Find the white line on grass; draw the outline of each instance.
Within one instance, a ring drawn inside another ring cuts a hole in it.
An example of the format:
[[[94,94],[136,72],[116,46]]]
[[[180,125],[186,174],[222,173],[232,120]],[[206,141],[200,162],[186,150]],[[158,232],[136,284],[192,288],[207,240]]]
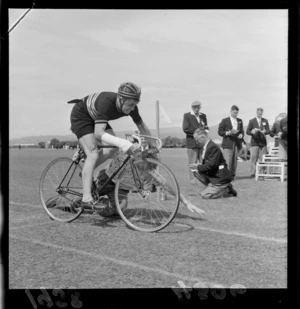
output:
[[[173,272],[169,272],[158,268],[146,266],[141,264],[135,263],[129,261],[118,259],[103,255],[93,253],[71,247],[64,246],[50,243],[44,241],[36,240],[14,235],[10,235],[10,237],[16,239],[27,242],[30,242],[34,244],[49,247],[56,249],[60,249],[66,251],[86,256],[100,260],[105,261],[109,261],[122,266],[126,266],[150,272],[158,273],[158,274],[170,277],[174,277],[180,280],[191,281],[202,285],[210,287],[221,286],[220,283],[216,284],[211,282],[205,281],[197,277],[183,275],[178,273]],[[176,288],[180,288],[177,285]],[[224,287],[227,285],[222,285]]]
[[[232,231],[221,230],[208,228],[202,227],[197,226],[193,225],[194,228],[200,230],[219,233],[230,235],[245,237],[259,240],[276,242],[281,243],[287,243],[287,240],[285,239],[280,239],[268,237],[259,236],[252,234],[243,233]],[[10,201],[10,204],[18,206],[28,206],[36,208],[41,206],[34,205],[27,203],[22,203]],[[187,226],[176,222],[172,223],[181,226]]]
[[[40,208],[41,210],[42,205],[33,205],[29,203],[21,203],[19,202],[9,201],[9,204],[16,206],[25,206],[38,209]]]
[[[50,222],[46,221],[48,222],[43,222],[35,224],[29,224],[13,227],[9,227],[10,230],[17,230],[22,228],[26,228],[30,227],[30,228],[42,225],[53,224],[53,222]]]
[[[200,230],[225,234],[227,235],[231,235],[244,237],[251,238],[259,240],[270,241],[281,243],[287,243],[287,240],[285,239],[280,239],[267,237],[259,236],[253,234],[249,234],[232,231],[219,230],[215,229],[208,228],[202,227],[197,226],[193,225],[194,228]],[[185,226],[184,224],[177,223],[173,223],[175,224]]]

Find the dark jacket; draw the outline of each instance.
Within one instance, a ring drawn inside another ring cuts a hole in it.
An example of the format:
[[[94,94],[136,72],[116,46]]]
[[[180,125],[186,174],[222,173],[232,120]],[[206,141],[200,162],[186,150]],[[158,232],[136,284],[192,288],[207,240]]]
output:
[[[287,132],[288,130],[287,117],[284,117],[284,118],[280,120],[279,126],[280,128],[280,132],[282,132],[281,138],[279,140],[279,145],[280,143],[287,152]]]
[[[215,185],[218,184],[225,184],[231,182],[232,178],[231,174],[227,167],[227,164],[225,160],[221,150],[219,146],[210,140],[207,145],[204,157],[203,164],[198,166],[199,173],[204,173],[209,179],[211,183]]]
[[[237,118],[238,125],[237,128],[239,132],[233,135],[226,135],[226,131],[232,130],[232,126],[231,122],[230,117],[226,118],[222,119],[221,123],[219,124],[218,133],[223,138],[222,142],[221,147],[225,149],[232,149],[233,147],[234,142],[235,142],[239,150],[242,148],[242,144],[243,138],[239,140],[238,136],[240,133],[244,137],[243,121],[239,118]]]
[[[268,120],[264,118],[261,118],[261,123],[260,127],[256,118],[254,118],[250,120],[247,128],[246,133],[251,136],[251,138],[250,142],[251,146],[258,146],[262,147],[267,145],[265,135],[270,134],[270,132],[271,132],[269,127]],[[266,131],[264,135],[263,133],[258,131],[254,134],[251,133],[252,129],[255,129],[253,128],[261,129],[261,130],[265,129]]]
[[[270,131],[270,136],[272,137],[277,136],[280,131],[280,126],[279,122],[275,122],[273,125],[271,130]]]
[[[200,112],[200,123],[198,123],[198,121],[194,115],[189,112],[190,113],[185,113],[183,119],[183,124],[182,126],[183,130],[186,134],[186,144],[187,148],[202,148],[202,146],[199,146],[195,141],[193,135],[196,129],[200,128],[209,129],[207,125],[207,120],[206,115]]]
[[[288,128],[287,117],[285,117],[281,119],[279,124],[280,130],[280,132],[283,132],[281,136],[282,141],[283,140],[286,140],[287,142],[287,134]]]

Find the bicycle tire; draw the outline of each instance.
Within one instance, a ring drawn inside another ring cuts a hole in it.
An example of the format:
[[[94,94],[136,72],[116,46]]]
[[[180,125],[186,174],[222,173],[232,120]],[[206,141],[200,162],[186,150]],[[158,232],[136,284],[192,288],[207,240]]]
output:
[[[42,174],[39,185],[40,200],[44,209],[50,218],[56,221],[63,222],[71,222],[78,218],[83,213],[83,208],[77,206],[82,197],[82,181],[79,175],[82,169],[81,165],[72,161],[72,159],[65,157],[61,157],[52,161],[47,165]]]
[[[131,165],[130,161],[123,167],[116,181],[115,190],[115,197],[116,207],[120,216],[127,225],[135,230],[146,232],[157,232],[167,227],[173,220],[177,213],[180,202],[180,192],[178,183],[172,171],[164,164],[159,161],[149,158],[132,161],[142,183],[143,191],[143,195],[137,188],[133,173],[135,173]],[[167,194],[167,199],[162,200],[162,193]]]

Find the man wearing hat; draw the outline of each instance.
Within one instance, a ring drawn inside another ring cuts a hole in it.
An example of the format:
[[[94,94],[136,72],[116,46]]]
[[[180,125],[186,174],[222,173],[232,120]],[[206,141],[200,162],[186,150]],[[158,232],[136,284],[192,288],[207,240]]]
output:
[[[193,136],[194,132],[199,128],[202,128],[208,131],[209,129],[207,125],[207,120],[206,115],[200,112],[201,106],[201,101],[195,101],[191,103],[191,111],[184,114],[182,127],[184,132],[186,133],[186,142],[188,158],[188,165],[193,164],[198,162],[202,162],[202,156],[203,146],[197,144]],[[191,184],[198,184],[194,177],[193,173],[191,172],[189,167],[189,177]]]
[[[242,149],[242,143],[244,135],[244,132],[242,119],[236,117],[238,116],[239,109],[236,105],[232,105],[230,112],[230,117],[224,118],[219,125],[218,134],[223,138],[221,146],[223,149],[223,154],[225,159],[227,163],[228,168],[232,176],[232,180],[235,178],[237,165],[237,159],[239,151]]]
[[[257,161],[262,161],[263,155],[267,153],[267,143],[265,135],[270,134],[270,132],[268,120],[262,117],[263,113],[263,108],[259,107],[256,112],[257,116],[250,120],[247,128],[246,133],[251,136],[250,145],[251,143],[250,152],[250,175],[255,178],[256,165]]]

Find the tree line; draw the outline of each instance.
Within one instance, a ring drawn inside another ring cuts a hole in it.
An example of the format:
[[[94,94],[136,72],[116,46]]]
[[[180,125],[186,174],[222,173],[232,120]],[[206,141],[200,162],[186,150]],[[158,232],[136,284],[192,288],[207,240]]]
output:
[[[61,149],[65,146],[67,146],[72,149],[77,148],[78,143],[79,145],[78,141],[60,141],[56,138],[54,138],[50,140],[49,147],[52,148],[52,147],[57,149]],[[44,148],[46,147],[46,143],[44,142],[39,142],[38,144],[39,148]]]

